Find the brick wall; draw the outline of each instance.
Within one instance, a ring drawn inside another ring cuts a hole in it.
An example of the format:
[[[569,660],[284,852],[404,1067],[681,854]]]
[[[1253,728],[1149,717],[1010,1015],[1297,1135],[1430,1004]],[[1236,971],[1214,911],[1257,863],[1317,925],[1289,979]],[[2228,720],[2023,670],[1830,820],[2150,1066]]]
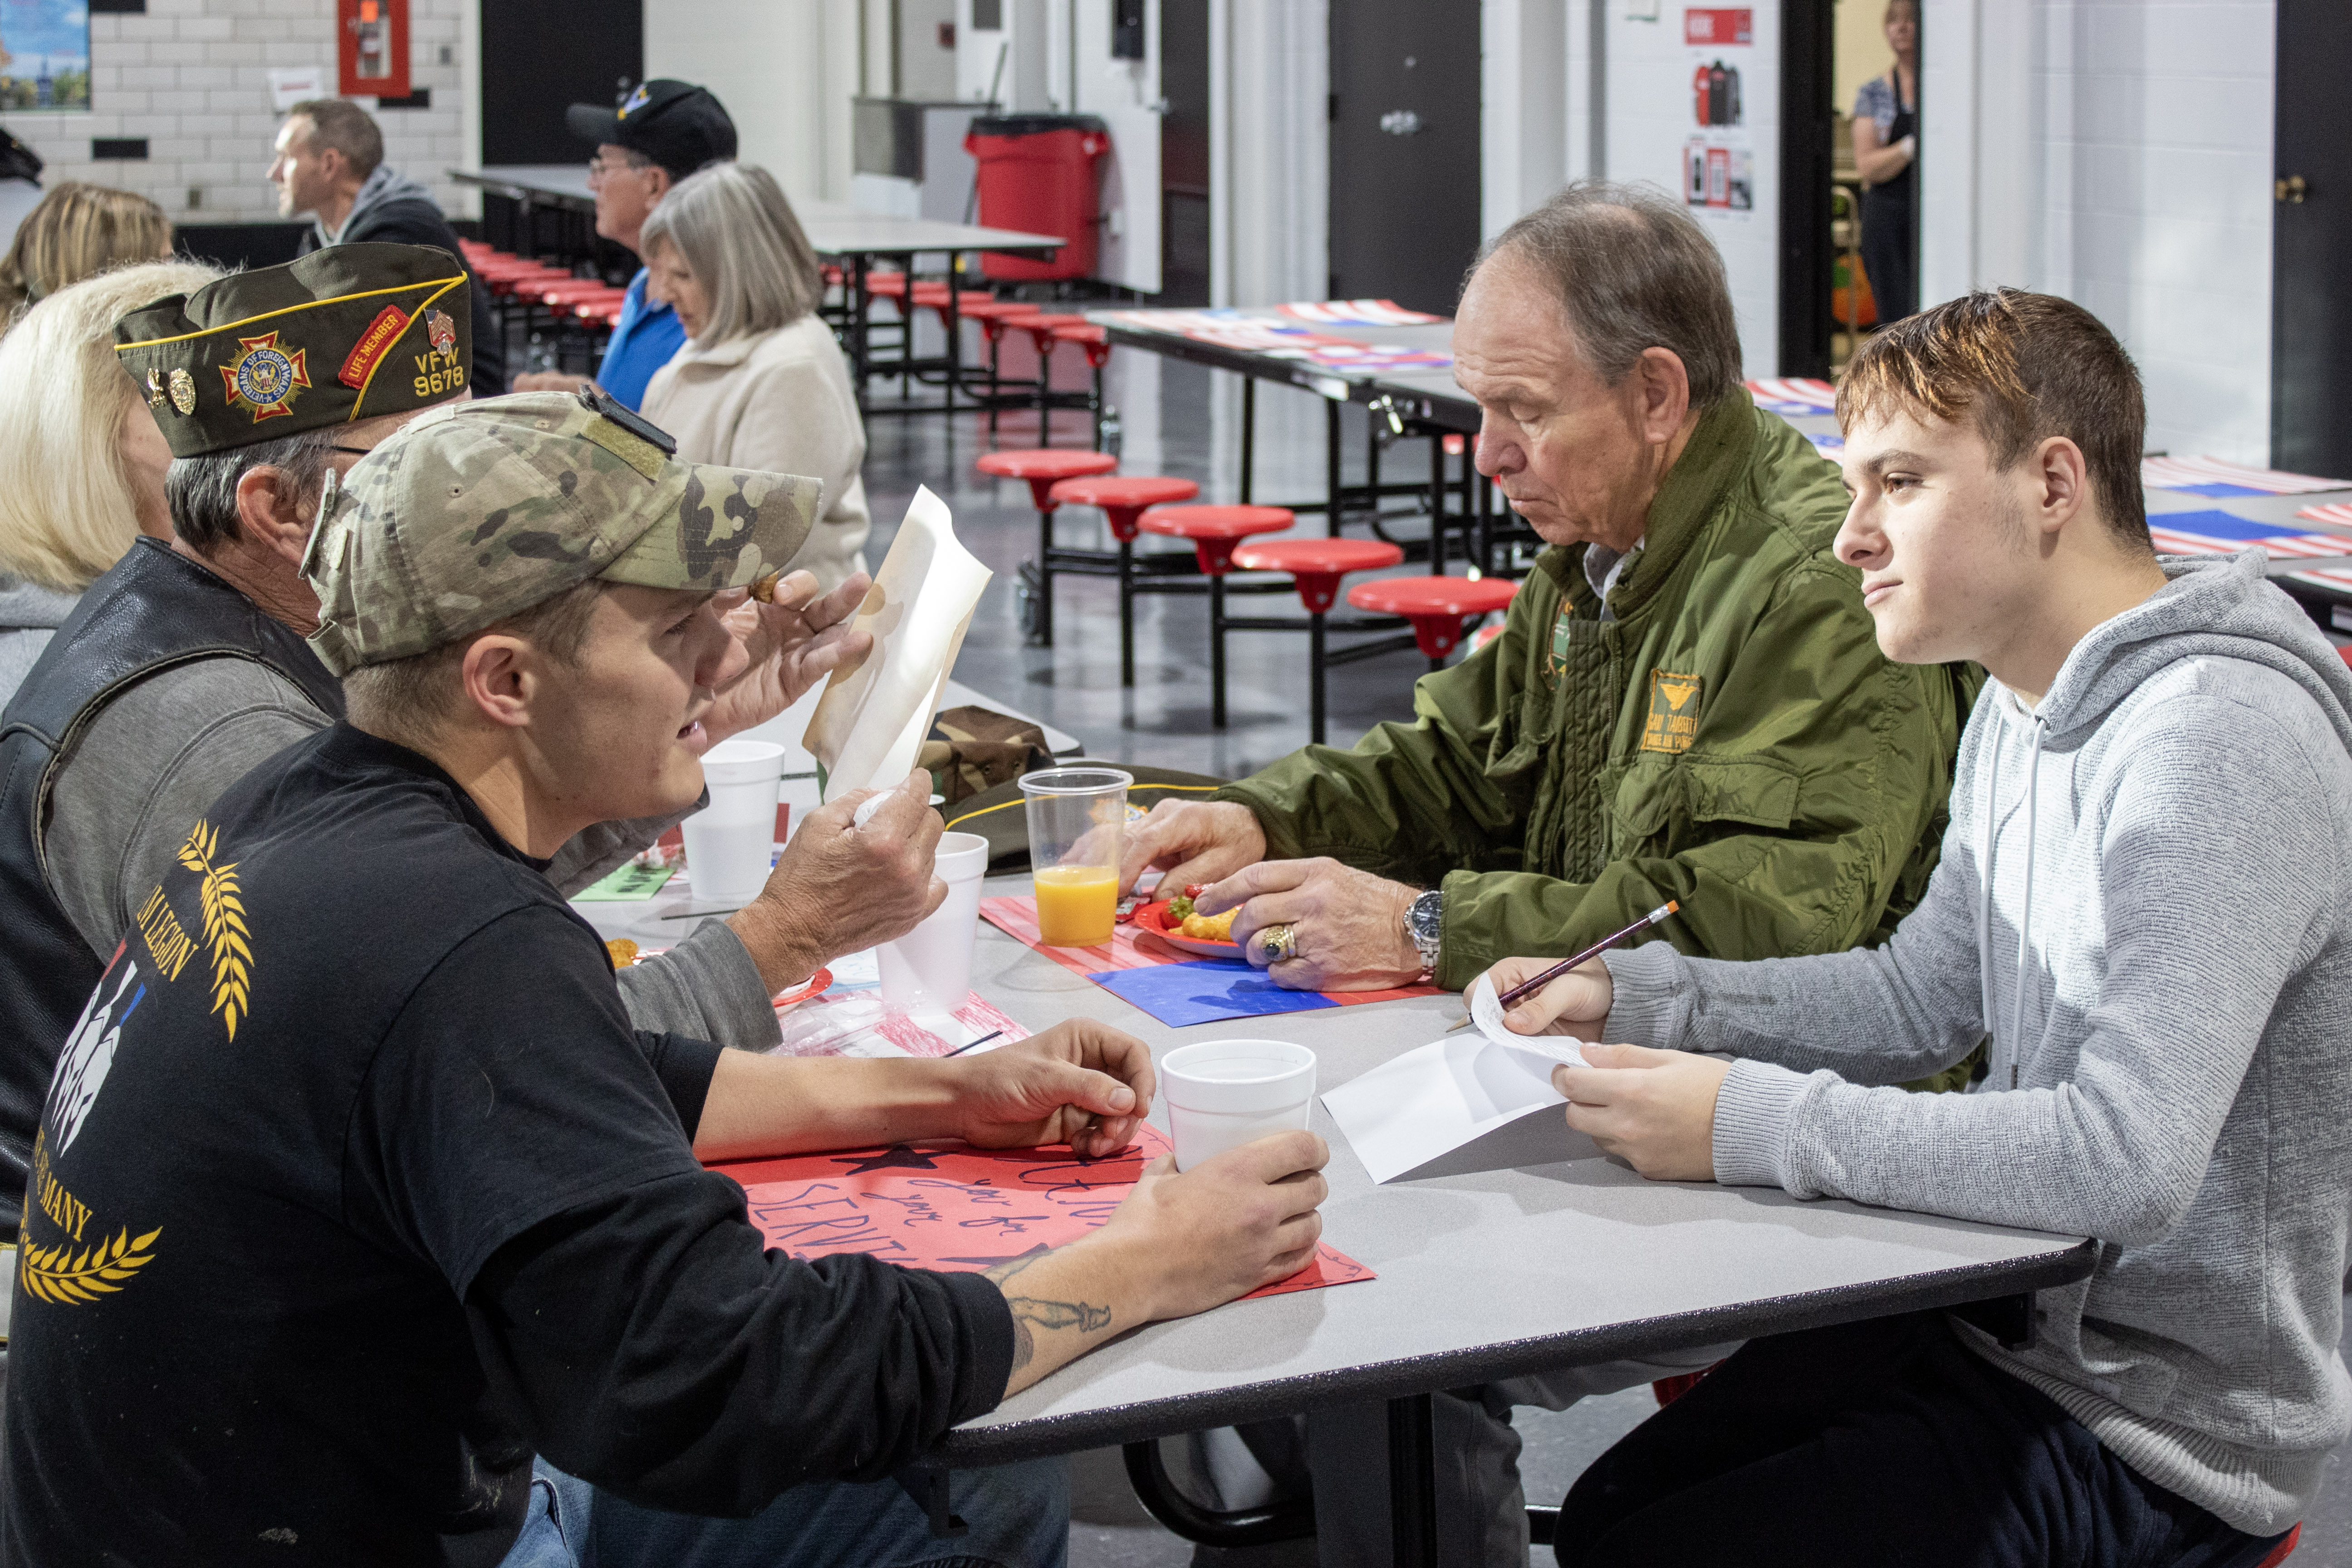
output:
[[[276,218],[274,193],[264,178],[281,117],[271,110],[268,68],[319,65],[333,81],[335,27],[333,0],[147,0],[145,15],[95,14],[90,17],[91,109],[89,112],[18,112],[0,116],[0,122],[45,159],[44,185],[76,179],[135,190],[158,202],[177,223],[217,223]],[[380,110],[388,164],[427,185],[445,210],[462,216],[479,210],[471,193],[447,180],[446,170],[467,160],[461,97],[464,0],[411,0],[411,86],[431,90],[431,108]],[[93,161],[94,140],[145,139],[146,159]]]

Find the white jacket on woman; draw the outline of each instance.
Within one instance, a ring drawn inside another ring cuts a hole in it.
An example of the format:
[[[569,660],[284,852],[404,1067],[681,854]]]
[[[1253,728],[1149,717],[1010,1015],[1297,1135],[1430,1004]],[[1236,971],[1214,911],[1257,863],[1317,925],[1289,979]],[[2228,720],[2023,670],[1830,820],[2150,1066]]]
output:
[[[815,477],[824,484],[824,512],[790,568],[811,570],[827,591],[865,566],[860,552],[870,525],[860,470],[867,444],[845,358],[827,323],[812,314],[787,327],[740,336],[706,348],[690,340],[651,379],[640,412],[677,440],[679,456],[690,461]]]

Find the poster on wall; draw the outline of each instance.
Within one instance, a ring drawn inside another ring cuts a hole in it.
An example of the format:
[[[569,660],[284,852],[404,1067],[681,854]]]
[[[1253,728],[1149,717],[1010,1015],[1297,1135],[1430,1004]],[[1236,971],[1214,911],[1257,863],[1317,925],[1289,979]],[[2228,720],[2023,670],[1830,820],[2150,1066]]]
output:
[[[1685,144],[1682,189],[1685,204],[1704,214],[1746,219],[1755,209],[1755,158],[1746,98],[1747,85],[1756,71],[1754,7],[1687,6],[1683,16],[1685,52],[1690,65],[1689,135]]]
[[[87,111],[89,108],[89,16],[87,0],[0,0],[0,111],[54,110]]]

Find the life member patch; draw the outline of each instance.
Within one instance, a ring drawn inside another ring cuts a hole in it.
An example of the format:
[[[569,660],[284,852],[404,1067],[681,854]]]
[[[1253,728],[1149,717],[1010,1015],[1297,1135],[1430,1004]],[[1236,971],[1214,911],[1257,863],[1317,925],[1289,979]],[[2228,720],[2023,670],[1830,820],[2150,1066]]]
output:
[[[1675,754],[1689,750],[1695,738],[1703,680],[1700,675],[1674,674],[1653,669],[1650,699],[1640,750]]]

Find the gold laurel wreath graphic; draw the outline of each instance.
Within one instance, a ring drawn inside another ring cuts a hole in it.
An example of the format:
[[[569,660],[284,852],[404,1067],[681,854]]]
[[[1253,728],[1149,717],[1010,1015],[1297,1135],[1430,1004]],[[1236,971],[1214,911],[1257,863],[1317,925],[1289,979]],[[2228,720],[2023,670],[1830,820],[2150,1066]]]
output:
[[[215,867],[213,862],[218,847],[218,831],[200,820],[178,852],[180,862],[201,876],[200,895],[205,936],[209,947],[213,969],[213,1011],[224,1015],[227,1035],[233,1040],[240,1017],[249,1015],[248,998],[252,956],[236,871],[238,862]]]
[[[125,1228],[110,1242],[102,1240],[73,1256],[68,1243],[47,1249],[26,1245],[20,1249],[20,1279],[25,1289],[37,1298],[59,1304],[95,1301],[103,1294],[115,1292],[154,1256],[149,1249],[160,1233],[160,1228],[132,1239]]]

